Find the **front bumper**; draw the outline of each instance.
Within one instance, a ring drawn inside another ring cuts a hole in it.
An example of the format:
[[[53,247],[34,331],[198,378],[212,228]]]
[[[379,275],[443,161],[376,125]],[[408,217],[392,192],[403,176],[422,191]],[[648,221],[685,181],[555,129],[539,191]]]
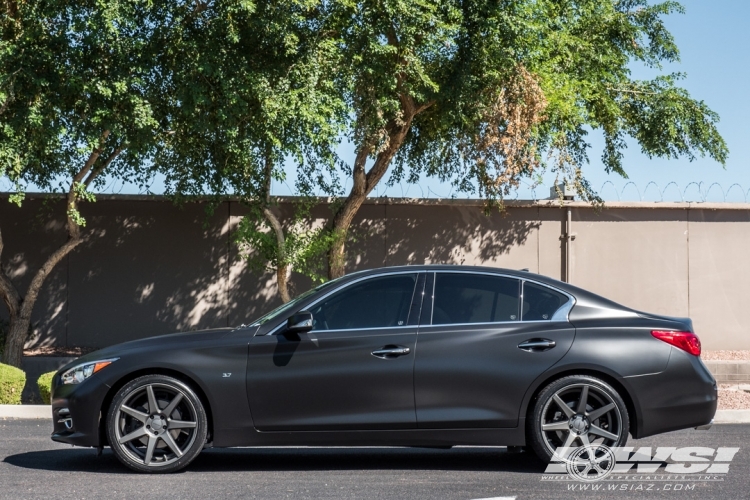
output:
[[[55,374],[52,384],[52,402],[53,432],[51,438],[55,441],[85,447],[98,447],[107,444],[100,434],[101,408],[110,388],[102,382],[95,374],[80,384],[72,385],[63,385],[59,379],[59,374]]]
[[[636,438],[640,438],[681,429],[704,427],[712,423],[717,407],[718,392],[716,382],[699,358],[673,347],[666,370],[658,374],[630,377],[626,379],[640,402],[640,413]]]

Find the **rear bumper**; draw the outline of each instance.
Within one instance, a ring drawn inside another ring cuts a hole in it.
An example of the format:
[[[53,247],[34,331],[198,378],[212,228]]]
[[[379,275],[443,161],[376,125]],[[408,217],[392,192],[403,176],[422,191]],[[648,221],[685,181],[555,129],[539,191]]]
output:
[[[713,377],[699,358],[673,347],[666,370],[657,374],[632,377],[628,377],[627,381],[637,396],[640,408],[637,430],[635,437],[640,438],[681,429],[711,426],[717,407],[717,386]]]

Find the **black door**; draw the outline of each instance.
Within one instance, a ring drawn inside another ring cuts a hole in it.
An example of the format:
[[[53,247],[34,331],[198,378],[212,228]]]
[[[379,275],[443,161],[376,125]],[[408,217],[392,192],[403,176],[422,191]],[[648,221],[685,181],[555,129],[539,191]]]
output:
[[[552,321],[556,311],[567,304],[568,297],[549,288],[525,282],[524,287],[530,300],[521,300],[521,283],[518,279],[484,274],[439,272],[429,276],[427,286],[433,285],[433,308],[425,306],[419,331],[415,369],[415,397],[419,428],[510,427],[517,426],[521,402],[530,383],[561,358],[568,350],[573,341],[575,330],[567,321]]]
[[[248,394],[255,427],[260,430],[357,430],[414,428],[416,424],[413,378],[414,357],[421,292],[414,294],[418,282],[423,287],[425,273],[400,273],[362,279],[326,296],[308,308],[314,315],[314,328],[310,333],[293,336],[280,331],[276,334],[252,338],[249,348],[248,379]]]

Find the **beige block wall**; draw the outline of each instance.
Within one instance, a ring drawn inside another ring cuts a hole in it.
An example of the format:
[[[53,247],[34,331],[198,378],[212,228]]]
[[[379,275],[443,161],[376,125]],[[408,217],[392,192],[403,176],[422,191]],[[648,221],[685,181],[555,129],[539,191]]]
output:
[[[570,270],[571,283],[607,297],[619,303],[638,310],[675,316],[689,316],[688,291],[688,245],[687,210],[671,209],[654,209],[638,211],[621,208],[611,208],[598,211],[587,209],[577,209],[573,211],[572,231],[576,236],[572,243]]]
[[[693,319],[695,328],[706,349],[750,349],[750,328],[747,321],[747,315],[750,309],[750,210],[727,211],[717,210],[691,210],[689,216],[689,250],[690,254],[689,283],[690,314]]]
[[[249,270],[233,240],[233,229],[246,212],[238,202],[224,202],[209,217],[202,203],[189,204],[179,208],[162,199],[123,196],[103,198],[83,208],[91,238],[55,269],[33,313],[34,335],[29,345],[100,347],[130,339],[183,330],[235,325],[254,319],[279,304],[273,272]],[[599,213],[583,203],[572,203],[571,282],[638,310],[677,316],[691,316],[706,349],[750,349],[750,335],[742,320],[750,294],[750,206],[693,204],[611,203]],[[349,271],[389,265],[448,263],[527,269],[558,279],[563,278],[565,262],[564,241],[566,209],[554,203],[510,203],[506,212],[485,216],[479,203],[469,200],[404,200],[372,199],[364,204],[353,225],[354,242],[349,245]],[[23,289],[42,261],[65,237],[61,221],[54,218],[59,202],[51,201],[45,210],[42,200],[31,198],[20,209],[0,200],[0,224],[6,244],[1,263]],[[324,224],[332,212],[323,204],[313,211],[316,224]],[[313,285],[309,279],[298,275],[292,281],[298,293]],[[291,214],[288,203],[282,202],[277,209],[282,218]],[[0,307],[0,319],[8,313]]]

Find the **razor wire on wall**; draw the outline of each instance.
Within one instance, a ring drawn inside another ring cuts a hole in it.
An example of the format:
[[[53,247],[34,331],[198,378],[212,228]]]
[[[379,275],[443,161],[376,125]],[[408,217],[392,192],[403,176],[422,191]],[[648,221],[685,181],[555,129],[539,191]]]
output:
[[[728,185],[717,182],[693,181],[682,183],[671,181],[663,185],[651,180],[644,184],[631,181],[616,182],[611,180],[606,180],[597,191],[600,197],[606,201],[696,202],[747,203],[750,199],[750,186],[734,183]],[[470,194],[458,192],[449,184],[441,184],[434,182],[411,183],[403,182],[389,185],[383,181],[371,194],[372,197],[389,197],[439,199],[472,198]],[[115,179],[108,179],[104,187],[95,192],[102,194],[163,194],[163,183],[157,177],[147,187],[141,187]],[[551,185],[536,185],[524,182],[506,199],[521,200],[534,200],[549,199]],[[283,196],[297,194],[290,181],[275,182],[272,194]],[[3,176],[0,180],[0,192],[12,192],[14,188],[13,184]],[[351,179],[347,179],[342,187],[345,193],[351,186]],[[29,192],[38,191],[30,187]]]

